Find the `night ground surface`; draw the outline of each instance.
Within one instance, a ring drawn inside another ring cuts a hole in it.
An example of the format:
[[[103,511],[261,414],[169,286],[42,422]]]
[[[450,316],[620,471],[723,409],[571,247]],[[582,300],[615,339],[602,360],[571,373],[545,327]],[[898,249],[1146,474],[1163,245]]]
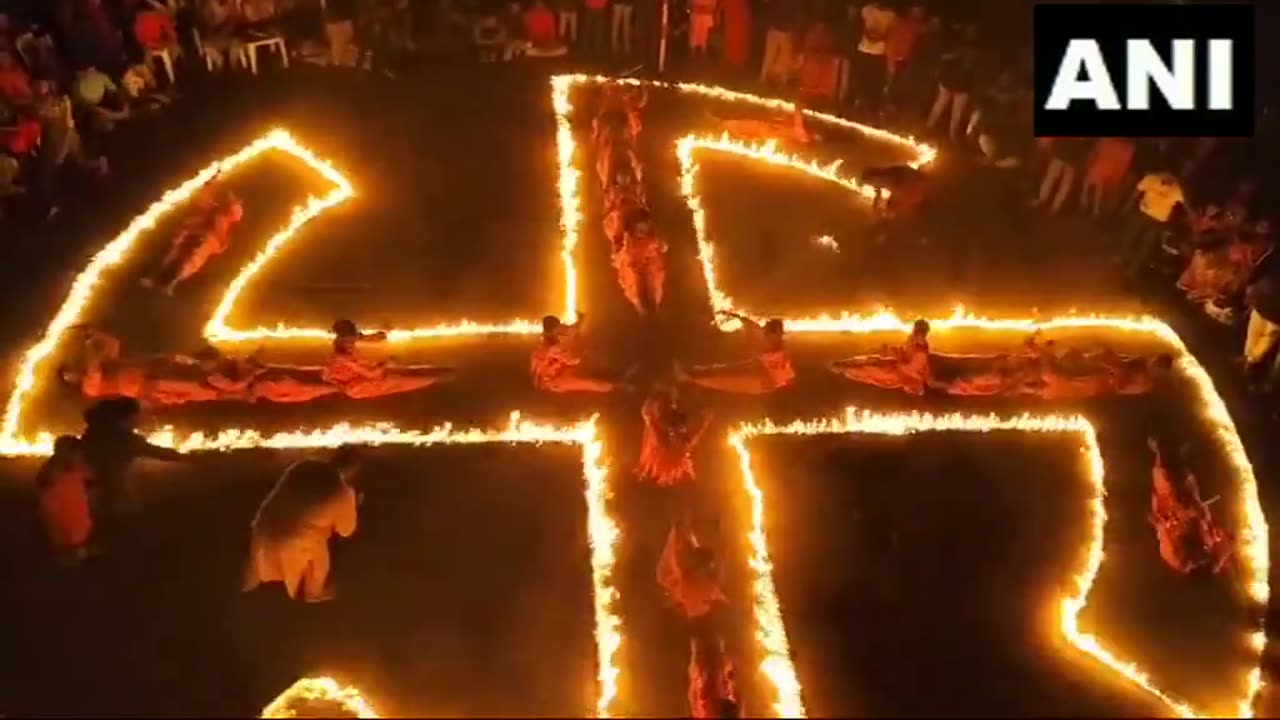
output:
[[[274,588],[240,595],[239,575],[254,507],[295,453],[261,451],[200,457],[190,467],[141,467],[137,521],[124,545],[76,577],[47,570],[31,513],[33,461],[0,463],[0,560],[5,576],[1,636],[11,671],[0,675],[0,713],[250,714],[301,676],[330,673],[362,689],[383,714],[586,714],[594,706],[594,652],[582,471],[574,447],[482,447],[372,450],[357,536],[334,544],[340,599],[326,606],[289,605]],[[427,325],[464,316],[481,322],[534,317],[561,309],[554,127],[545,70],[526,67],[442,69],[393,80],[307,69],[195,86],[172,112],[122,128],[111,144],[117,182],[67,210],[41,236],[5,249],[25,272],[9,281],[10,300],[31,309],[3,328],[9,368],[44,326],[87,258],[166,188],[274,126],[284,127],[351,178],[358,196],[311,223],[244,294],[231,324],[326,324],[343,315],[368,325]],[[1082,559],[1086,485],[1074,437],[946,434],[906,439],[859,437],[761,438],[750,444],[768,504],[767,529],[795,663],[811,713],[1143,715],[1161,710],[1064,646],[1051,619],[1054,600]],[[958,300],[989,316],[1078,308],[1120,312],[1140,309],[1109,290],[1099,259],[1108,242],[1082,223],[1006,219],[994,206],[993,177],[944,148],[935,210],[924,245],[871,246],[865,203],[814,181],[701,152],[701,187],[726,291],[757,312],[862,309],[878,299],[906,313],[947,314]],[[795,338],[796,389],[765,399],[694,398],[715,408],[718,420],[698,458],[706,505],[718,510],[733,611],[728,629],[749,714],[768,714],[768,692],[754,672],[743,538],[746,513],[736,461],[719,438],[735,419],[824,417],[850,404],[881,409],[1082,411],[1096,423],[1109,474],[1107,558],[1082,624],[1199,708],[1223,711],[1245,669],[1235,649],[1245,614],[1219,581],[1186,581],[1164,572],[1145,521],[1149,474],[1143,399],[1072,406],[924,400],[852,387],[822,371],[823,363],[897,338]],[[514,408],[541,419],[569,422],[599,411],[621,539],[616,578],[624,639],[619,714],[673,715],[685,712],[686,635],[659,598],[653,571],[666,530],[659,497],[631,480],[640,427],[637,397],[557,398],[532,393],[526,375],[530,337],[423,343],[393,350],[403,360],[457,364],[464,374],[451,385],[396,399],[284,407],[214,406],[165,412],[151,421],[187,429],[321,427],[343,420],[393,420],[405,427],[501,425]],[[724,361],[746,352],[739,340],[713,332],[688,212],[678,191],[675,137],[751,111],[654,92],[640,149],[656,218],[670,245],[667,303],[658,317],[643,323],[624,305],[609,267],[591,155],[582,156],[585,220],[578,260],[581,308],[591,317],[601,364],[657,375],[673,361]],[[135,280],[165,243],[163,227],[147,239],[152,254],[122,268],[91,314],[136,353],[191,350],[224,285],[304,196],[324,190],[297,162],[266,156],[228,179],[248,210],[229,251],[172,302],[142,291]],[[1226,495],[1218,512],[1233,515],[1232,486],[1188,403],[1184,431],[1197,443],[1204,493]],[[815,154],[846,159],[846,170],[903,159],[896,147],[838,133]],[[30,417],[45,426],[76,430],[77,399],[42,380]],[[1019,337],[951,333],[935,339],[943,351],[1007,350]],[[1227,341],[1198,331],[1189,338],[1216,377],[1229,377]],[[1264,483],[1270,476],[1263,424],[1238,416]],[[1062,338],[1154,352],[1149,343],[1083,334]],[[843,251],[832,256],[808,243],[812,234],[835,234]],[[324,347],[302,344],[274,356],[318,360]],[[590,110],[574,117],[582,141]],[[1170,313],[1179,331],[1198,325]],[[1232,409],[1245,412],[1228,382]]]

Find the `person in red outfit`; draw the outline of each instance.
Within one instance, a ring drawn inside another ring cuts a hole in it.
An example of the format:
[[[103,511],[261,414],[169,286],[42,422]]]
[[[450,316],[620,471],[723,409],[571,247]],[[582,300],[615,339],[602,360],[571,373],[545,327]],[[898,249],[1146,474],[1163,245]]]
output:
[[[36,482],[39,512],[46,537],[60,564],[77,565],[87,556],[87,545],[93,526],[87,488],[91,471],[83,458],[80,438],[72,436],[61,436],[55,440],[53,455],[40,467]]]

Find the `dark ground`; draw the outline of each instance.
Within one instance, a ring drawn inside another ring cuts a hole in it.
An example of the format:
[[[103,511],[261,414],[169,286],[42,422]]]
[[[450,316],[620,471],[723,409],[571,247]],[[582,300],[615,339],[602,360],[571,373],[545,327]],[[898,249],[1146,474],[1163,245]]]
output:
[[[30,509],[31,462],[0,463],[0,562],[8,582],[0,641],[12,670],[0,682],[0,713],[247,714],[299,677],[329,671],[361,687],[384,714],[585,714],[593,704],[594,653],[580,473],[571,449],[374,450],[358,535],[336,547],[335,575],[345,594],[329,607],[290,606],[274,592],[236,593],[245,529],[255,505],[292,453],[209,456],[182,470],[146,468],[140,481],[141,509],[131,542],[77,578],[43,570]],[[562,306],[556,265],[555,154],[545,73],[526,67],[442,69],[393,80],[309,69],[197,84],[167,115],[123,127],[110,145],[115,176],[44,230],[7,246],[9,299],[33,310],[2,329],[11,364],[43,326],[86,259],[164,188],[273,126],[284,126],[350,176],[359,196],[308,227],[248,294],[237,325],[287,319],[317,325],[347,313],[369,325],[538,316]],[[1004,713],[1114,715],[1159,711],[1125,689],[1114,691],[1083,661],[1054,646],[1042,599],[1075,568],[1083,484],[1069,441],[984,438],[761,440],[755,454],[766,493],[779,590],[806,699],[812,713]],[[1074,307],[1118,311],[1137,307],[1110,290],[1098,260],[1108,241],[1081,221],[1010,220],[992,207],[991,181],[959,155],[944,152],[929,245],[867,250],[865,209],[822,187],[729,160],[701,157],[711,232],[747,246],[723,247],[725,288],[753,309],[824,310],[884,299],[905,312],[944,313],[958,300],[991,315]],[[344,419],[393,419],[405,426],[498,425],[510,410],[567,421],[600,410],[621,528],[622,714],[671,715],[684,712],[686,640],[658,596],[652,575],[665,530],[653,494],[629,481],[640,426],[636,398],[539,398],[525,381],[529,341],[500,340],[431,343],[396,351],[407,359],[456,363],[467,371],[456,384],[409,398],[282,408],[208,407],[155,418],[184,428],[321,426]],[[1229,646],[1241,612],[1209,583],[1186,583],[1163,572],[1144,521],[1148,474],[1140,400],[1082,407],[1098,425],[1112,485],[1107,559],[1086,625],[1152,671],[1165,688],[1216,709],[1241,669]],[[655,93],[640,148],[656,213],[671,246],[667,306],[653,322],[641,324],[623,303],[609,271],[593,174],[586,174],[581,303],[596,325],[603,362],[660,371],[675,357],[691,361],[725,360],[743,351],[738,341],[711,331],[687,213],[676,183],[673,137],[735,111]],[[224,283],[315,182],[286,163],[268,159],[232,178],[249,211],[232,250],[172,303],[135,288],[140,266],[127,268],[94,317],[140,352],[191,348]],[[814,417],[853,403],[879,408],[920,407],[907,397],[858,390],[824,375],[819,363],[892,338],[796,339],[799,388],[767,400],[714,399],[720,419]],[[721,517],[736,613],[729,638],[751,668],[738,478],[715,429],[698,465]],[[74,430],[77,402],[52,388],[36,399],[35,420]],[[842,136],[818,152],[847,158],[851,170],[895,151]],[[1226,340],[1196,332],[1190,339],[1217,377],[1230,377]],[[1243,413],[1246,441],[1266,479],[1265,426]],[[827,231],[845,240],[837,261],[808,245],[807,236]],[[741,673],[748,711],[768,710],[754,675]],[[1206,452],[1203,484],[1211,496],[1224,480],[1217,459]],[[976,349],[983,337],[939,337],[941,350]],[[316,293],[310,283],[368,284],[348,293]],[[1025,404],[978,402],[966,408],[1009,412]],[[897,527],[898,548],[887,553],[884,537]]]

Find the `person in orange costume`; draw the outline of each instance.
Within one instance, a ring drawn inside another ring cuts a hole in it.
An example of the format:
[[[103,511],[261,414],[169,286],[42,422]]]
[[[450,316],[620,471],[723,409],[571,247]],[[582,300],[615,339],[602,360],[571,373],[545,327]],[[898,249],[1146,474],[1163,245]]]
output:
[[[751,8],[748,0],[721,0],[724,23],[722,53],[722,61],[730,69],[737,72],[744,71],[750,58],[752,27]]]
[[[530,371],[534,387],[540,390],[557,393],[585,392],[594,393],[609,393],[626,386],[625,382],[615,381],[589,373],[583,366],[583,359],[580,352],[581,330],[584,315],[580,314],[577,322],[571,325],[563,323],[557,316],[549,315],[542,318],[542,330],[540,342],[531,355]]]
[[[677,386],[667,383],[659,383],[645,401],[641,410],[644,423],[640,459],[636,469],[637,476],[660,487],[673,487],[685,485],[694,479],[692,452],[709,425],[711,416],[704,411],[692,426],[687,413],[680,407]]]
[[[1164,353],[1151,357],[1125,357],[1108,350],[1097,353],[1093,361],[1099,363],[1110,377],[1109,390],[1113,393],[1123,395],[1145,394],[1158,390],[1172,372],[1174,363],[1172,355]]]
[[[250,402],[298,403],[341,393],[343,389],[322,380],[322,367],[284,366],[263,364],[256,354],[246,358],[224,356],[211,348],[201,359],[202,367],[207,374],[206,384],[218,391],[220,400],[238,400]]]
[[[1148,444],[1154,453],[1152,497],[1149,521],[1156,531],[1159,550],[1162,559],[1171,569],[1185,574],[1207,565],[1215,574],[1225,567],[1233,552],[1231,537],[1214,523],[1208,504],[1201,499],[1198,484],[1193,474],[1185,471],[1185,486],[1182,493],[1176,488],[1162,459],[1156,438],[1148,438]]]
[[[727,599],[721,590],[718,564],[711,547],[700,545],[686,522],[676,522],[670,530],[657,569],[657,582],[665,593],[669,603],[680,611],[689,621],[696,634],[711,628],[715,614],[727,604]]]
[[[73,436],[60,436],[54,441],[53,454],[41,467],[36,480],[39,513],[48,542],[60,564],[76,565],[87,556],[88,541],[93,527],[87,487],[91,471],[83,458],[80,438]]]
[[[311,459],[299,461],[288,468],[261,504],[251,526],[251,540],[243,591],[253,591],[263,583],[282,582],[289,597],[296,600],[300,592],[304,602],[324,602],[335,597],[334,588],[327,582],[330,571],[329,539],[334,535],[345,538],[353,534],[357,526],[358,495],[350,483],[360,468],[359,457],[349,448],[341,448],[328,461]]]
[[[199,361],[189,356],[172,355],[146,360],[127,360],[121,358],[121,343],[117,338],[99,330],[85,326],[77,326],[72,329],[85,332],[80,370],[64,364],[58,373],[64,382],[78,387],[83,397],[95,399],[111,397],[131,397],[146,405],[176,405],[197,402],[205,402],[218,399],[218,392],[204,383],[193,369],[199,365]]]
[[[643,179],[643,172],[633,146],[629,144],[615,141],[602,146],[597,162],[597,171],[602,187],[607,191],[616,183],[623,182],[620,178],[626,177],[629,184],[639,185]]]
[[[769,320],[762,325],[751,319],[736,313],[723,312],[719,315],[739,320],[749,342],[756,347],[756,356],[748,360],[732,363],[690,367],[686,369],[679,364],[675,366],[676,377],[679,382],[692,384],[709,389],[742,394],[766,394],[789,387],[794,383],[795,374],[785,347],[785,329],[782,320],[775,318]]]
[[[618,83],[608,83],[603,86],[600,107],[593,121],[593,142],[598,149],[612,143],[634,144],[641,130],[641,111],[647,102],[647,90],[642,87],[628,88]]]
[[[225,201],[215,209],[207,224],[191,224],[184,227],[174,239],[169,252],[154,275],[145,278],[140,282],[146,287],[162,286],[162,293],[172,296],[177,286],[197,274],[215,257],[223,253],[228,248],[231,229],[243,218],[243,206],[238,198],[229,192]]]
[[[333,328],[332,353],[322,372],[323,381],[335,386],[350,398],[362,399],[399,394],[420,390],[450,379],[457,373],[451,368],[424,365],[393,366],[386,360],[375,361],[360,356],[358,347],[362,344],[386,342],[386,332],[361,333],[352,321],[343,319],[335,322]]]
[[[643,216],[636,219],[624,233],[621,245],[614,251],[612,259],[622,292],[639,314],[644,315],[656,310],[660,305],[664,296],[666,243],[658,237],[651,221]]]
[[[901,389],[913,395],[923,395],[930,382],[930,359],[928,337],[930,327],[927,321],[920,319],[915,322],[911,333],[905,343],[898,347],[884,347],[884,354],[875,356],[860,356],[834,362],[829,366],[832,371],[856,382],[886,389]]]
[[[614,184],[605,189],[603,229],[611,244],[612,252],[616,255],[622,248],[627,231],[638,223],[649,219],[649,213],[642,188],[628,175],[624,173],[618,177]]]
[[[740,714],[736,690],[736,675],[733,663],[726,653],[723,637],[701,633],[691,637],[690,649],[688,697],[691,718],[737,718]]]

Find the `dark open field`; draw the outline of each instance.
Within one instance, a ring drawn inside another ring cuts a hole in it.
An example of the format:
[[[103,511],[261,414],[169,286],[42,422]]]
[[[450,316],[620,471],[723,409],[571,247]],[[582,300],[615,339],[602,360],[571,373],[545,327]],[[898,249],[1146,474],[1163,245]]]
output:
[[[30,461],[0,463],[0,571],[7,588],[0,639],[10,671],[0,682],[0,714],[250,714],[299,676],[329,671],[362,688],[384,715],[580,715],[593,710],[595,662],[581,472],[574,449],[475,447],[371,450],[359,533],[334,553],[341,598],[326,607],[290,606],[276,592],[236,593],[252,510],[293,453],[202,455],[186,468],[143,467],[130,540],[77,576],[46,569],[31,517]],[[535,317],[561,308],[552,116],[545,73],[528,67],[440,69],[398,80],[307,70],[195,88],[168,115],[121,129],[112,161],[123,181],[93,207],[69,208],[46,235],[62,253],[8,288],[32,313],[4,335],[10,360],[39,332],[86,258],[164,189],[275,125],[287,128],[352,178],[359,196],[309,225],[245,295],[238,325],[286,321],[317,326],[344,314],[369,326]],[[937,438],[760,440],[755,457],[769,503],[769,535],[796,664],[812,714],[1033,714],[1136,715],[1160,711],[1059,646],[1043,602],[1069,576],[1081,538],[1083,480],[1069,439]],[[927,233],[948,247],[869,249],[864,208],[828,187],[704,156],[709,224],[723,240],[725,288],[753,310],[857,308],[880,297],[905,311],[946,311],[957,298],[992,315],[1035,307],[1132,308],[1099,294],[1095,267],[1062,264],[1097,238],[1062,247],[1070,227],[1023,234],[996,221],[962,159],[943,155],[939,204],[954,217]],[[320,427],[344,420],[392,420],[406,427],[500,425],[511,410],[562,422],[600,413],[615,515],[622,529],[616,577],[624,638],[619,713],[656,717],[684,713],[686,638],[654,587],[654,566],[666,531],[659,498],[631,478],[640,430],[637,397],[557,398],[533,394],[525,377],[530,338],[495,338],[413,344],[393,351],[406,360],[455,364],[464,370],[457,383],[420,394],[358,403],[343,399],[283,408],[232,405],[177,409],[150,419],[186,429]],[[1166,574],[1143,519],[1148,488],[1147,407],[1140,399],[1038,409],[1082,410],[1098,424],[1110,481],[1108,555],[1085,623],[1196,705],[1218,710],[1242,672],[1233,648],[1242,612],[1219,587]],[[599,193],[585,156],[580,306],[589,314],[601,365],[641,365],[643,379],[665,372],[673,360],[724,361],[746,352],[740,340],[712,329],[688,215],[676,181],[675,137],[741,111],[655,92],[640,145],[655,215],[670,244],[667,304],[657,318],[641,323],[617,293],[599,223]],[[895,336],[796,338],[797,388],[767,399],[695,397],[719,416],[698,459],[705,504],[719,519],[733,610],[729,630],[748,714],[768,714],[769,698],[756,675],[746,582],[743,498],[722,431],[737,419],[815,417],[848,406],[1016,412],[1027,402],[946,403],[854,388],[823,372],[821,363],[896,340]],[[325,190],[293,161],[269,157],[229,179],[248,210],[230,251],[172,302],[135,284],[148,258],[123,266],[90,315],[140,353],[193,349],[223,286],[305,195]],[[39,425],[75,431],[80,404],[71,393],[43,381],[30,418]],[[1186,403],[1184,427],[1202,453],[1205,494],[1229,493],[1220,459]],[[854,136],[838,136],[817,152],[847,159],[850,170],[896,151]],[[1008,349],[1020,337],[938,332],[935,346],[948,352]],[[806,241],[819,232],[835,233],[847,248],[833,261]],[[319,360],[321,345],[268,348],[269,357]],[[937,260],[955,251],[973,260],[959,276]],[[1125,351],[1156,349],[1131,337],[1107,337]],[[147,244],[163,249],[164,227]],[[355,286],[318,292],[316,283]],[[577,115],[580,141],[590,116]]]

